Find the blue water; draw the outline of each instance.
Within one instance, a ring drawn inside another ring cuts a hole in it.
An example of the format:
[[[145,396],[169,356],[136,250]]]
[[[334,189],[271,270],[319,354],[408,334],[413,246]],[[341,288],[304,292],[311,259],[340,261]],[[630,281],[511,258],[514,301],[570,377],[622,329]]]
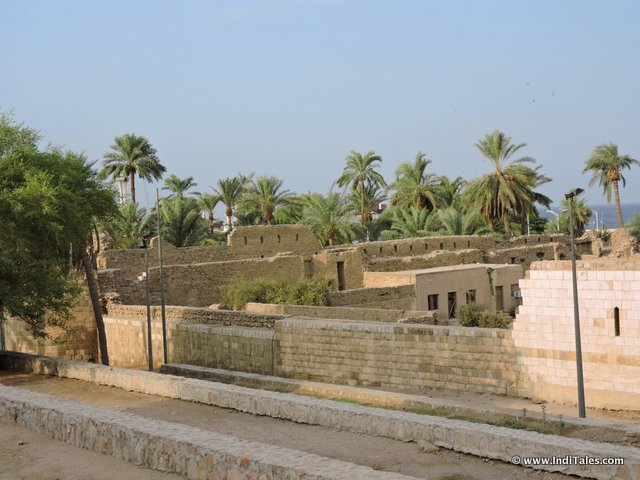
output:
[[[601,228],[604,224],[605,227],[614,228],[618,227],[618,224],[616,216],[615,204],[588,205],[594,212],[591,223],[586,228],[596,228],[596,211],[597,213],[598,224]],[[627,224],[635,214],[640,213],[640,203],[623,203],[621,206],[624,223]],[[546,212],[543,207],[538,209],[541,216],[548,219],[554,219],[555,217],[551,214]],[[560,207],[557,205],[552,205],[552,210],[558,211],[555,207]]]

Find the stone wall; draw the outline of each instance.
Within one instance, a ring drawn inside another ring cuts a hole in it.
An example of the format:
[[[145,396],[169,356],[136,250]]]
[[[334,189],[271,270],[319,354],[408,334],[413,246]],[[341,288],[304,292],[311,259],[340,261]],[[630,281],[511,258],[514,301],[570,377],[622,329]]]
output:
[[[436,324],[437,318],[433,312],[412,310],[386,309],[361,308],[353,307],[329,307],[298,305],[264,304],[260,303],[248,303],[245,307],[245,311],[252,312],[265,313],[294,316],[307,317],[362,321],[396,323],[413,323]]]
[[[97,337],[95,319],[88,294],[84,290],[78,299],[76,306],[71,311],[64,328],[58,327],[47,327],[46,332],[46,337],[35,338],[24,321],[7,316],[4,320],[5,349],[15,351],[85,361],[94,361],[98,358],[97,347]]]
[[[415,286],[411,285],[397,286],[376,288],[362,288],[329,293],[329,302],[331,306],[350,306],[354,307],[411,310],[415,308]]]
[[[566,258],[570,258],[570,248],[564,243],[548,243],[544,244],[534,245],[529,244],[523,245],[517,245],[511,248],[504,248],[487,253],[484,257],[484,261],[488,263],[502,263],[517,264],[521,265],[524,271],[529,269],[531,264],[536,261],[547,260],[561,260]],[[591,246],[591,242],[589,242],[589,249]]]
[[[457,251],[437,251],[427,254],[402,257],[385,257],[369,258],[365,269],[370,272],[389,272],[407,270],[414,270],[462,264],[482,263],[484,256],[482,250],[464,249]]]
[[[265,256],[283,252],[306,255],[311,255],[320,251],[321,247],[315,236],[308,227],[301,225],[262,225],[258,226],[237,227],[228,236],[229,249],[236,255]]]
[[[640,405],[640,305],[640,260],[626,262],[588,261],[578,262],[578,290],[586,405],[602,408],[638,409]],[[576,403],[577,389],[571,263],[565,262],[534,262],[527,278],[520,281],[523,301],[513,328],[514,345],[519,352],[518,367],[523,373],[522,392],[539,398],[571,403]]]
[[[413,325],[409,326],[397,326],[386,324],[335,322],[324,320],[304,320],[290,318],[277,321],[276,330],[280,343],[281,366],[279,371],[283,376],[324,382],[398,389],[442,389],[481,393],[510,394],[515,391],[518,374],[512,367],[515,359],[510,332],[505,330]]]
[[[486,251],[496,248],[496,242],[494,238],[490,236],[473,236],[454,236],[426,237],[361,243],[356,246],[366,255],[368,259],[379,257],[398,257],[420,255],[424,255],[438,251],[445,250],[449,251],[466,250],[472,249]]]

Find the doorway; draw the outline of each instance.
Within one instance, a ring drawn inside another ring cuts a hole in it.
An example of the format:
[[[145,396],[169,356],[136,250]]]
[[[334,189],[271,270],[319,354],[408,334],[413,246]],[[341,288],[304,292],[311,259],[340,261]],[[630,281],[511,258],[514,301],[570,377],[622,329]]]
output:
[[[449,292],[447,296],[448,302],[448,317],[449,319],[454,318],[456,318],[457,302],[457,296],[456,292]]]
[[[344,261],[338,261],[336,265],[337,265],[338,287],[339,290],[345,290],[345,276]]]

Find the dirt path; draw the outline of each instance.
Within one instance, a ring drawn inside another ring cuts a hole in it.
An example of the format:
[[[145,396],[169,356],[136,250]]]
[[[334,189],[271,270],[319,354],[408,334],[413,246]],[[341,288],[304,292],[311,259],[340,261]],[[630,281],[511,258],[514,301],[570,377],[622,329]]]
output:
[[[556,480],[573,478],[563,475],[535,471],[503,463],[435,448],[425,452],[416,443],[407,443],[316,426],[298,424],[283,420],[257,416],[205,405],[129,392],[70,379],[0,372],[0,383],[80,401],[107,408],[134,413],[141,416],[185,424],[242,438],[290,448],[371,467],[375,469],[397,472],[410,476],[435,480]],[[129,478],[115,476],[111,478]]]

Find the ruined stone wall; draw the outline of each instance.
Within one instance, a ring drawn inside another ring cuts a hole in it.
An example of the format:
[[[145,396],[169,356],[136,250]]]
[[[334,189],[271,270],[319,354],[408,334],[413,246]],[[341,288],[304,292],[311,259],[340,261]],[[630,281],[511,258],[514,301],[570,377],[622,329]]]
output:
[[[528,270],[532,262],[543,260],[558,260],[570,258],[570,249],[565,243],[548,243],[544,244],[531,244],[516,246],[512,248],[504,248],[487,253],[482,260],[486,263],[505,264],[503,263],[517,264],[521,265],[524,270]],[[591,248],[591,242],[588,247]]]
[[[399,257],[406,256],[423,255],[442,250],[452,251],[473,249],[487,251],[496,248],[496,242],[494,238],[490,236],[442,236],[440,237],[426,237],[383,241],[369,242],[358,244],[357,248],[362,250],[365,255],[369,258],[374,257]]]
[[[579,262],[577,275],[586,405],[602,408],[637,409],[640,404],[640,296],[640,261],[617,262],[601,261]],[[513,327],[514,346],[519,350],[518,367],[523,373],[522,393],[542,399],[571,403],[576,403],[577,388],[571,262],[538,262],[533,264],[527,278],[520,281],[523,301]]]
[[[71,311],[64,328],[56,327],[47,327],[46,332],[47,336],[43,338],[35,338],[25,322],[19,319],[6,316],[4,320],[5,346],[7,350],[62,358],[74,360],[94,361],[98,358],[97,349],[97,337],[95,320],[88,292],[84,291],[78,299],[77,304]]]
[[[289,256],[280,255],[272,257],[221,262],[184,265],[164,265],[165,303],[170,305],[187,306],[207,306],[220,301],[221,293],[219,288],[238,278],[250,279],[265,278],[290,278],[296,280],[305,279],[303,258],[299,256]],[[136,279],[141,272],[130,272],[112,269],[99,271],[99,279],[103,293],[116,291],[119,295],[122,304],[146,304],[146,282]],[[159,268],[150,268],[149,274],[152,304],[160,304]]]
[[[479,250],[465,250],[467,249],[453,252],[447,251],[437,251],[424,255],[420,255],[401,257],[389,257],[369,258],[366,265],[366,270],[372,272],[389,272],[407,270],[414,270],[432,268],[444,266],[464,264],[479,263],[483,263],[483,253]]]
[[[539,235],[529,235],[531,236],[524,235],[499,242],[496,246],[497,249],[507,248],[507,249],[524,246],[533,246],[541,244],[554,243],[559,243],[565,245],[569,245],[569,236],[562,234],[552,234],[550,235],[543,234]]]
[[[514,390],[518,374],[512,367],[515,358],[509,331],[501,330],[413,325],[401,326],[387,324],[335,322],[323,320],[302,321],[294,317],[277,321],[276,329],[280,343],[281,366],[280,373],[284,376],[332,383],[401,389],[414,388],[427,389],[431,388],[480,393],[509,394]]]
[[[323,251],[318,254],[313,256],[311,266],[310,264],[312,276],[323,276],[333,279],[339,286],[338,269],[338,264],[342,263],[342,268],[344,273],[343,286],[345,290],[360,288],[363,286],[363,272],[365,269],[365,257],[360,249],[349,247],[344,248],[334,248]]]
[[[229,248],[235,255],[267,256],[282,252],[287,252],[304,255],[311,255],[320,251],[321,247],[315,236],[308,227],[301,225],[258,225],[260,226],[238,227],[231,232],[228,237]]]
[[[363,288],[329,293],[329,302],[331,306],[348,306],[370,308],[384,308],[408,310],[415,308],[415,285],[406,285],[404,286],[397,286],[377,288]]]
[[[395,323],[412,323],[435,324],[437,320],[433,312],[412,310],[386,309],[363,308],[353,307],[331,307],[296,305],[264,304],[259,303],[249,303],[245,306],[245,310],[249,312],[274,314],[327,319]]]

